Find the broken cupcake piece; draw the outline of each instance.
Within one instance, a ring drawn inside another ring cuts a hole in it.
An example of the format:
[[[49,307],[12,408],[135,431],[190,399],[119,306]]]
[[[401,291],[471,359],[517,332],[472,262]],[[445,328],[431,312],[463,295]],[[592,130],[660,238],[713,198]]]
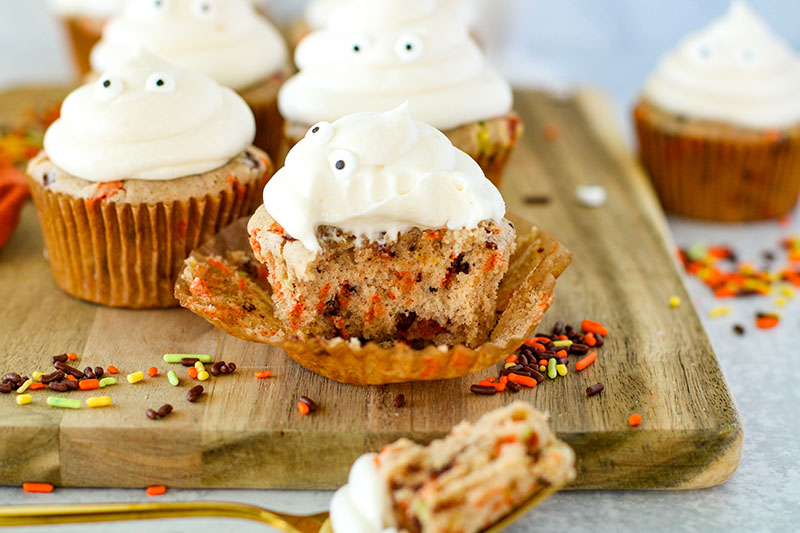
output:
[[[476,347],[486,341],[496,322],[497,291],[515,248],[515,227],[505,217],[505,205],[499,191],[488,181],[476,162],[459,150],[437,129],[412,119],[406,105],[385,113],[363,113],[347,116],[331,124],[324,122],[315,125],[287,156],[286,164],[265,187],[263,203],[247,227],[255,257],[267,266],[275,310],[289,332],[299,338],[356,338],[381,342],[403,341],[417,348],[430,343]]]
[[[331,503],[331,519],[334,533],[376,533],[390,531],[417,533],[459,532],[464,533],[478,532],[495,523],[521,505],[533,495],[545,489],[562,486],[574,478],[574,452],[564,443],[558,440],[549,428],[547,416],[523,402],[516,402],[508,406],[486,414],[474,424],[463,422],[455,427],[448,436],[425,447],[404,438],[383,448],[380,453],[362,456],[353,464],[347,484],[336,492]]]

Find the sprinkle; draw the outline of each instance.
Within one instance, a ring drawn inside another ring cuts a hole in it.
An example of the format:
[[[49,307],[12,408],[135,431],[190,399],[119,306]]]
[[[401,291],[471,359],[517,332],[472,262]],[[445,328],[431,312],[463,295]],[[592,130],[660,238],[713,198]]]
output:
[[[796,292],[789,287],[784,285],[780,288],[780,292],[787,298],[794,298]]]
[[[547,366],[545,365],[540,365],[539,367],[539,371],[542,372],[546,372],[547,370]]]
[[[531,388],[538,386],[538,381],[531,377],[518,375],[513,373],[508,375],[508,381]]]
[[[559,127],[553,123],[549,123],[545,125],[543,131],[543,135],[546,140],[550,142],[554,142],[559,138],[561,133]]]
[[[127,379],[128,383],[133,384],[137,383],[143,380],[144,378],[144,374],[142,371],[138,371],[127,375],[126,379]]]
[[[30,394],[22,394],[18,396],[17,395],[16,402],[18,405],[24,405],[32,403],[33,399],[32,395]]]
[[[159,496],[165,494],[167,489],[165,485],[158,485],[147,487],[146,492],[147,496]]]
[[[194,363],[194,367],[196,368],[198,372],[201,372],[205,370],[205,368],[202,362],[198,360]]]
[[[205,381],[209,379],[210,375],[207,371],[204,370],[202,371],[197,372],[197,379],[201,381]]]
[[[212,363],[212,356],[205,354],[165,354],[163,357],[165,363],[180,363],[181,359],[188,358],[193,358],[197,359],[203,363]]]
[[[259,371],[255,372],[255,377],[259,379],[263,379],[268,378],[272,376],[272,372],[268,370],[264,371]]]
[[[406,400],[404,394],[400,393],[400,394],[396,395],[393,401],[393,404],[395,408],[402,408],[405,404]]]
[[[550,379],[554,379],[557,377],[557,373],[556,366],[557,363],[555,358],[550,358],[548,362],[547,371],[548,376]]]
[[[52,493],[55,487],[49,483],[25,482],[27,483],[23,483],[22,487],[25,492],[32,493]]]
[[[734,333],[740,336],[744,335],[745,333],[745,329],[742,325],[738,324],[734,324],[733,329]]]
[[[300,401],[297,405],[297,408],[300,414],[303,416],[307,415],[310,411],[309,405],[304,402]],[[493,393],[497,391],[493,387]]]
[[[168,382],[173,386],[178,386],[179,384],[179,379],[175,371],[173,370],[169,370],[167,376]]]
[[[77,354],[73,353],[67,353],[67,359],[71,361],[74,361],[78,359]]]
[[[93,397],[86,399],[86,405],[91,408],[96,408],[108,406],[111,404],[111,400],[110,396],[100,396],[96,397]]]
[[[32,378],[34,381],[35,382],[40,382],[40,380],[41,376],[46,375],[45,373],[37,371],[36,371],[32,373]]]
[[[628,423],[631,427],[635,427],[641,424],[642,420],[642,416],[638,414],[634,414],[629,417],[628,422]]]
[[[564,364],[557,364],[556,366],[556,370],[559,376],[566,376],[568,372],[567,366]]]
[[[147,375],[150,377],[154,377],[158,374],[158,370],[157,367],[150,367],[147,371]]]
[[[116,366],[110,365],[106,368],[106,371],[111,374],[117,374],[119,371]]]
[[[757,313],[756,318],[756,326],[760,329],[771,329],[777,326],[779,322],[780,318],[778,314],[772,313]]]
[[[99,388],[99,380],[95,379],[84,379],[79,382],[79,388],[82,390],[93,390]]]
[[[516,354],[511,354],[506,358],[504,362],[507,364],[510,363],[516,363],[518,360],[518,355]]]
[[[187,372],[190,379],[195,379],[198,377],[198,372],[196,368],[192,366],[193,367],[189,367]]]
[[[729,315],[733,309],[728,306],[718,306],[714,308],[709,312],[709,318],[717,318],[723,316]]]
[[[777,297],[774,302],[776,306],[782,307],[786,305],[786,299],[782,297]]]
[[[606,189],[602,186],[598,185],[581,185],[576,187],[575,193],[576,198],[580,204],[586,207],[599,207],[606,203],[607,197]]]
[[[583,320],[581,323],[581,327],[584,332],[589,333],[593,333],[602,335],[603,337],[608,336],[609,332],[601,323],[591,320]]]
[[[598,394],[604,390],[604,384],[602,383],[597,383],[587,388],[586,391],[587,396],[594,396],[594,395]]]
[[[559,340],[553,342],[553,345],[557,347],[568,347],[572,345],[574,341],[570,340]]]
[[[19,394],[26,392],[33,383],[33,379],[30,378],[20,385],[16,392]]]
[[[584,357],[575,364],[575,369],[580,372],[590,365],[596,360],[597,356],[596,352],[590,352]]]
[[[29,389],[32,390],[39,390],[43,389],[47,387],[44,383],[38,382],[40,383],[33,383],[30,387]]]
[[[676,308],[680,306],[681,302],[681,298],[677,296],[672,296],[669,301],[669,304],[671,308]]]
[[[52,407],[66,408],[73,409],[81,409],[81,404],[80,400],[67,398],[57,397],[51,396],[47,398],[47,404]]]
[[[507,362],[509,363],[505,363],[504,366],[505,369],[512,368],[517,364],[513,362]]]
[[[190,403],[195,403],[199,397],[203,394],[204,390],[203,385],[196,385],[190,389],[187,393],[187,401],[192,402]]]
[[[116,378],[112,377],[108,376],[110,377],[105,377],[99,380],[99,387],[103,388],[109,386],[117,384],[117,382]]]

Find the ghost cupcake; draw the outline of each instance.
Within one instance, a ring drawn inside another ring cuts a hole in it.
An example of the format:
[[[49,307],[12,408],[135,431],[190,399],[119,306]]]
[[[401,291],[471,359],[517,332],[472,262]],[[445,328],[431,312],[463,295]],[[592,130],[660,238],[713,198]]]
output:
[[[789,212],[796,203],[800,189],[800,59],[788,44],[775,35],[760,17],[744,2],[735,1],[724,16],[680,42],[677,48],[665,55],[647,80],[634,113],[642,160],[666,209],[672,213],[711,220],[740,221],[777,217]]]
[[[253,212],[272,169],[266,154],[251,145],[255,129],[253,115],[243,100],[232,90],[224,88],[205,75],[180,69],[141,49],[93,82],[77,89],[65,98],[59,119],[46,131],[43,151],[29,163],[28,174],[55,280],[64,291],[78,298],[110,306],[137,308],[174,306],[173,287],[182,262],[192,249],[238,218]]]
[[[237,91],[252,109],[256,120],[256,136],[254,144],[268,152],[274,159],[280,146],[282,121],[276,103],[277,92],[286,75],[288,66],[288,52],[282,37],[269,21],[257,12],[251,0],[127,0],[121,13],[111,19],[103,32],[103,37],[91,52],[91,66],[96,73],[103,72],[129,55],[137,46],[141,45],[179,67],[200,72],[211,77],[218,83]]]
[[[305,11],[305,19],[306,27],[309,31],[323,29],[327,22],[328,18],[332,12],[346,2],[352,0],[311,0],[308,4]],[[476,0],[437,0],[439,4],[449,9],[470,27],[474,27],[477,22],[478,17]]]
[[[522,130],[521,122],[512,109],[512,94],[509,84],[487,65],[481,50],[471,38],[464,22],[433,0],[352,0],[345,3],[328,17],[326,27],[303,39],[296,50],[295,59],[299,72],[285,83],[279,94],[279,109],[287,122],[284,127],[288,147],[301,139],[310,126],[320,121],[330,122],[351,113],[388,111],[408,100],[413,119],[427,123],[444,132],[456,146],[475,159],[491,181],[499,183],[505,164]]]
[[[90,71],[89,55],[92,48],[101,37],[103,27],[108,18],[120,11],[124,0],[50,0],[49,5],[52,12],[61,22],[70,41],[75,65],[79,74],[83,76]]]

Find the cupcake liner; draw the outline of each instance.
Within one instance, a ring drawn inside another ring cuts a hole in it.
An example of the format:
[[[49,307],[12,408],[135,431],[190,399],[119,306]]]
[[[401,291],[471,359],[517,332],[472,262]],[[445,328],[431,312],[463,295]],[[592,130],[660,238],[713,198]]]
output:
[[[74,63],[81,78],[91,72],[90,58],[90,53],[95,44],[100,40],[105,20],[88,17],[69,17],[62,20],[63,25],[70,40],[73,53]]]
[[[266,178],[216,192],[211,191],[204,197],[166,203],[144,204],[115,203],[102,200],[87,200],[49,191],[40,182],[28,179],[39,215],[53,275],[57,284],[70,295],[88,301],[109,306],[133,308],[155,308],[172,307],[178,304],[173,295],[174,282],[191,250],[237,219],[252,212],[259,203]]]
[[[370,342],[363,344],[357,340],[317,338],[301,340],[287,333],[282,322],[275,316],[270,287],[266,280],[266,268],[255,259],[249,246],[246,219],[237,221],[197,250],[188,258],[175,286],[175,295],[183,306],[235,337],[280,347],[298,364],[329,379],[356,385],[377,385],[391,383],[457,378],[485,369],[506,357],[530,337],[553,301],[555,281],[571,262],[571,253],[548,232],[515,215],[506,215],[517,227],[517,248],[499,288],[497,305],[498,321],[486,343],[474,349],[463,346],[430,346],[416,351],[403,342],[388,346]]]
[[[287,77],[284,73],[272,75],[268,80],[256,86],[239,93],[253,112],[256,124],[256,135],[252,144],[267,152],[271,159],[275,162],[276,168],[282,167],[281,149],[283,142],[282,130],[284,120],[278,109],[277,97],[280,87]]]
[[[640,102],[634,112],[641,159],[664,207],[669,212],[688,217],[727,222],[748,221],[779,217],[791,211],[797,202],[800,191],[800,132],[794,130],[757,132],[733,127],[689,122],[682,126],[676,126],[677,116],[669,120],[654,111],[646,104]]]
[[[469,155],[479,164],[488,179],[499,188],[501,184],[504,170],[514,148],[524,131],[523,124],[520,118],[515,112],[511,111],[505,116],[479,122],[464,125],[444,132],[455,146]],[[281,166],[289,150],[304,137],[310,126],[286,120],[283,127],[283,139],[277,166]]]

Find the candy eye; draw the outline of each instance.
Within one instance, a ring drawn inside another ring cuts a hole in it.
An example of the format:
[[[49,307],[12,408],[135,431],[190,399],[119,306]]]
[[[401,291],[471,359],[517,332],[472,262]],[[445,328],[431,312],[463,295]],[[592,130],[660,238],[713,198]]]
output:
[[[122,81],[118,78],[114,76],[104,76],[94,83],[94,94],[97,99],[103,102],[108,102],[120,94],[124,88]]]
[[[359,35],[351,38],[348,44],[348,51],[353,55],[360,55],[367,51],[371,48],[372,44],[371,40],[368,36],[364,35]]]
[[[358,157],[352,152],[345,149],[340,149],[331,153],[328,158],[329,163],[331,170],[336,178],[345,179],[349,177],[357,171],[358,167]]]
[[[305,137],[314,143],[319,145],[327,143],[332,138],[334,131],[330,123],[322,121],[312,126],[308,131]]]
[[[416,61],[424,54],[424,43],[420,37],[414,34],[409,34],[399,38],[395,44],[395,51],[399,58],[404,61]]]
[[[171,4],[171,0],[150,0],[150,9],[154,12],[160,13],[165,12],[170,8]]]
[[[704,42],[697,45],[692,51],[692,57],[697,63],[702,64],[706,64],[710,63],[713,59],[715,55],[715,51],[713,46],[710,43]]]
[[[752,67],[756,65],[758,60],[758,54],[755,48],[751,46],[746,45],[739,48],[736,55],[738,61],[741,66],[746,67]]]
[[[192,9],[195,15],[202,18],[212,17],[217,11],[217,3],[213,0],[199,0],[193,3]]]
[[[150,75],[147,80],[145,86],[146,90],[154,92],[167,93],[171,92],[175,89],[176,83],[174,78],[170,75],[165,73],[158,72]]]

